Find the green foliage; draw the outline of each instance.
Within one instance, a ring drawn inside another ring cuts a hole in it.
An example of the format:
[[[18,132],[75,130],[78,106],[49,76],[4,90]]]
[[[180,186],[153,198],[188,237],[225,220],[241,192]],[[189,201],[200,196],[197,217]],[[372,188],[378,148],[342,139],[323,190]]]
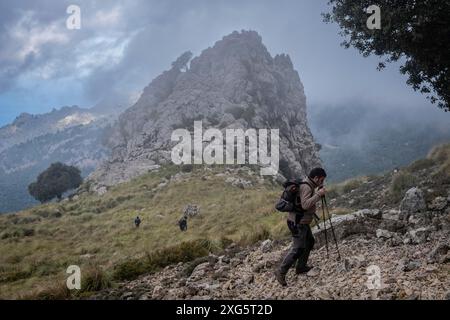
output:
[[[55,198],[61,199],[63,193],[80,186],[82,182],[81,172],[78,168],[60,163],[54,163],[46,170],[39,175],[36,182],[31,183],[28,188],[29,192],[34,198],[42,203],[49,201]]]
[[[355,47],[366,57],[373,54],[382,57],[388,57],[377,66],[380,70],[384,68],[386,63],[395,62],[400,60],[405,61],[400,69],[401,73],[409,76],[407,83],[415,90],[427,95],[430,100],[446,111],[450,111],[450,43],[449,39],[450,31],[450,25],[447,20],[450,13],[450,1],[430,0],[424,1],[406,0],[402,1],[380,0],[374,2],[370,0],[330,0],[331,12],[323,15],[325,22],[336,22],[342,30],[341,35],[346,38],[343,44],[346,48]],[[365,9],[375,4],[381,8],[381,30],[371,30],[366,26],[366,22],[369,17]]]

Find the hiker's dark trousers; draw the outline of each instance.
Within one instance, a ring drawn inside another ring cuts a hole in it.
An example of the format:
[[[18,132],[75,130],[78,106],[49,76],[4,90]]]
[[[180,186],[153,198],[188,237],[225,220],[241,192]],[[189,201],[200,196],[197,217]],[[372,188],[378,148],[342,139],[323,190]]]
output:
[[[306,267],[310,252],[313,249],[315,241],[313,236],[311,230],[310,226],[305,224],[296,224],[292,221],[288,221],[288,226],[292,234],[293,240],[292,245],[287,255],[284,259],[281,265],[280,270],[281,274],[286,274],[293,264],[297,261],[296,269],[301,270]]]

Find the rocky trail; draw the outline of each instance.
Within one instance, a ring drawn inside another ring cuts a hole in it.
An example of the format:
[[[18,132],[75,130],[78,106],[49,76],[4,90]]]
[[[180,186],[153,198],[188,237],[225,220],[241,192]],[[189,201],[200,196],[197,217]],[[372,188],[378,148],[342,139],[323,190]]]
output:
[[[327,258],[324,243],[324,231],[314,228],[316,243],[315,250],[311,253],[310,262],[314,267],[308,274],[297,276],[292,269],[287,275],[288,287],[284,288],[277,283],[273,275],[274,270],[290,246],[290,242],[269,239],[247,248],[241,248],[234,244],[230,245],[221,256],[212,255],[197,260],[191,263],[169,266],[157,273],[145,276],[133,281],[122,283],[116,288],[100,292],[93,299],[235,299],[450,299],[450,254],[448,250],[450,246],[450,197],[438,197],[427,205],[420,189],[414,188],[407,192],[399,208],[384,211],[371,209],[361,210],[348,215],[332,217],[337,236],[342,260],[338,261],[335,244],[329,241],[330,257]],[[328,239],[333,239],[329,233]]]

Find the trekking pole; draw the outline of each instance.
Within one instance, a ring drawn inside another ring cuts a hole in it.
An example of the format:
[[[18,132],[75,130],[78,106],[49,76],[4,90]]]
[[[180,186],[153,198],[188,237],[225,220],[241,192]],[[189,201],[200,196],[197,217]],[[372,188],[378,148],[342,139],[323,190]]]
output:
[[[335,242],[338,255],[338,260],[341,260],[340,252],[339,250],[338,243],[334,229],[332,222],[331,216],[329,212],[329,209],[327,203],[325,195],[323,198],[323,203],[325,204],[326,210],[328,215],[331,228],[333,237]]]
[[[318,214],[314,213],[314,219],[316,223],[318,229],[321,230],[320,225],[320,218],[316,215]]]
[[[325,212],[324,203],[324,197],[321,198],[322,202],[322,215],[324,222],[324,226],[325,238],[326,246],[327,258],[329,258],[328,240],[326,224]]]

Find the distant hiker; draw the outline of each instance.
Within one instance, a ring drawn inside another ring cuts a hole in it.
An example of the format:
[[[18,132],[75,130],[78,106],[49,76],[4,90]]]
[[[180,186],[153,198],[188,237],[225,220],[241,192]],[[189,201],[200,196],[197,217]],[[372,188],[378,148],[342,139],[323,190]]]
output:
[[[316,203],[325,195],[326,189],[322,186],[327,175],[324,169],[320,168],[315,168],[310,173],[307,178],[303,180],[304,183],[300,184],[298,195],[298,202],[301,206],[300,214],[293,212],[288,213],[287,225],[292,235],[292,244],[290,250],[279,267],[275,272],[276,280],[283,286],[287,286],[286,279],[286,275],[289,269],[296,263],[296,274],[300,274],[307,273],[312,267],[307,265],[310,252],[313,249],[315,241],[311,231],[310,224],[315,216],[316,208]]]
[[[183,218],[179,220],[178,224],[180,228],[180,230],[184,232],[185,231],[187,230],[187,216],[183,216]]]
[[[139,227],[141,223],[141,220],[138,215],[134,221],[136,228],[140,228]]]

